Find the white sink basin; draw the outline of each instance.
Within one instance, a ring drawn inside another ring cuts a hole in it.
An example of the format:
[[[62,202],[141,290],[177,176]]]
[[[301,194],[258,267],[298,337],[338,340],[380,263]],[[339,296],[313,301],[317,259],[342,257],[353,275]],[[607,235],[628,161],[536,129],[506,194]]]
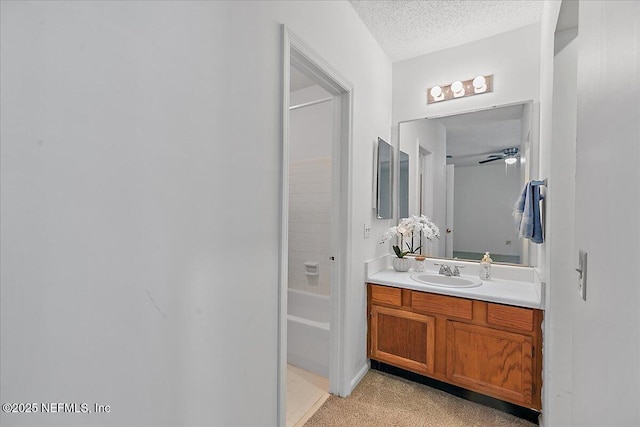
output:
[[[458,288],[465,288],[476,287],[482,285],[482,280],[470,277],[460,277],[446,276],[438,274],[430,274],[421,273],[409,276],[415,281],[434,286]]]

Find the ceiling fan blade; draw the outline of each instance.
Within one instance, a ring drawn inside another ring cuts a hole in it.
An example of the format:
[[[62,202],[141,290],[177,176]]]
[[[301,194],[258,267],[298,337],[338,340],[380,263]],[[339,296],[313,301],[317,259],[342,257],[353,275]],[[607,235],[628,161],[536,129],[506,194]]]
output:
[[[498,157],[492,158],[486,160],[480,161],[477,163],[482,164],[502,159],[502,156]]]
[[[461,158],[477,157],[481,156],[494,157],[503,157],[503,155],[504,154],[493,151],[494,152],[476,153],[464,154],[460,154],[452,156],[456,158],[456,159]],[[447,157],[448,157],[452,155],[447,155]]]

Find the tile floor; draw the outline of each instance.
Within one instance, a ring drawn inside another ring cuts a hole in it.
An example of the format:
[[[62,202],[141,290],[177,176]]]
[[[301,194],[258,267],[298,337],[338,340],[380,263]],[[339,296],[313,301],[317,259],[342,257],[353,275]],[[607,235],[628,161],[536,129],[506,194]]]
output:
[[[287,427],[294,427],[303,426],[306,421],[314,414],[329,396],[329,379],[325,378],[292,365],[287,365],[287,390],[286,413],[286,423]]]

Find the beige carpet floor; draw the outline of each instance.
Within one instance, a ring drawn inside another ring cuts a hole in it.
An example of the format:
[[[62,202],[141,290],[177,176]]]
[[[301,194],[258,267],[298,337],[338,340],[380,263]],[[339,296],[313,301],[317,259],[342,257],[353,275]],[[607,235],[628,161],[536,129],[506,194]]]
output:
[[[432,388],[381,372],[371,370],[367,374],[349,397],[343,398],[331,395],[324,404],[306,423],[304,427],[322,427],[345,426],[353,427],[388,426],[406,427],[425,426],[450,427],[465,426],[499,427],[514,426],[530,427],[535,425],[527,421],[488,407],[468,401]]]

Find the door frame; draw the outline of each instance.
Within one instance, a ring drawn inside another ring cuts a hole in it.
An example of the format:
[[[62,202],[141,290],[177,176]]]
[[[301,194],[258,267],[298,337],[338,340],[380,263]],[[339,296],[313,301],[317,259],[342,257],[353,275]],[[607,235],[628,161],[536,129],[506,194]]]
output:
[[[289,159],[290,142],[289,137],[290,72],[291,64],[302,70],[333,96],[332,180],[331,249],[334,262],[331,274],[331,304],[329,382],[330,392],[345,397],[351,392],[351,385],[346,364],[350,359],[351,349],[346,339],[346,310],[348,299],[345,285],[351,272],[351,256],[352,204],[352,178],[350,173],[352,162],[353,85],[283,24],[282,29],[283,45],[282,100],[282,143],[280,229],[280,253],[278,293],[279,297],[278,314],[277,423],[283,427],[286,423],[287,316],[288,265]]]

